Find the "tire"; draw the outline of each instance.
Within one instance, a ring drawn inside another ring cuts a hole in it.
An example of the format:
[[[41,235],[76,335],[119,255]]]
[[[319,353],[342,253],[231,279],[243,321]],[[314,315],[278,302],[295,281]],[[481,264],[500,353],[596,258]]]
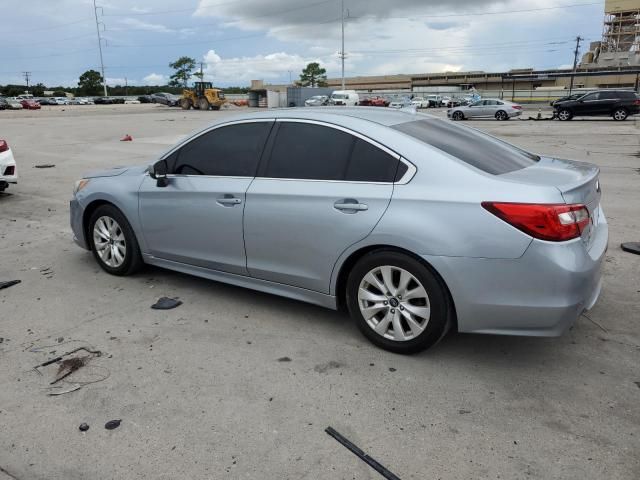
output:
[[[618,108],[613,112],[612,116],[615,121],[624,121],[628,117],[628,113],[626,109],[622,108]]]
[[[509,119],[509,118],[508,114],[504,111],[502,110],[500,110],[496,112],[495,115],[496,120],[500,121],[504,121]]]
[[[567,121],[572,119],[573,115],[571,111],[567,109],[562,109],[558,111],[557,116],[560,121]]]
[[[456,121],[464,120],[464,114],[460,111],[454,111],[452,115],[452,119]]]
[[[197,100],[198,105],[198,109],[201,110],[205,110],[203,111],[209,110],[210,105],[207,99],[203,97],[202,97]]]
[[[180,107],[184,110],[188,110],[191,108],[192,104],[191,105],[191,100],[187,98],[182,98],[180,101]]]
[[[382,348],[396,353],[409,354],[424,350],[435,344],[446,332],[452,310],[445,287],[430,269],[417,260],[405,254],[390,250],[377,250],[366,255],[358,261],[349,274],[346,290],[346,302],[351,316],[356,322],[362,333],[373,343]],[[413,298],[403,300],[401,292],[413,292]],[[390,282],[383,279],[383,272],[389,273]],[[400,282],[408,279],[406,287],[402,289]],[[412,319],[413,329],[409,319]],[[380,329],[380,334],[375,328]]]
[[[90,218],[87,234],[94,257],[101,268],[112,275],[121,276],[131,275],[140,269],[143,263],[138,243],[134,233],[128,221],[121,211],[111,204],[106,204],[98,207],[93,213]],[[100,239],[104,240],[105,247],[101,250],[100,244],[95,245]],[[114,254],[116,249],[121,255]]]

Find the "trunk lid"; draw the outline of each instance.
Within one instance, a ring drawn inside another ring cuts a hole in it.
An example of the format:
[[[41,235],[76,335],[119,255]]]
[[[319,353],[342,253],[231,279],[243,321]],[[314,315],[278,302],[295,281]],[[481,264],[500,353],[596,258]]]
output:
[[[553,187],[558,188],[566,204],[584,204],[587,208],[590,218],[589,226],[583,231],[582,238],[586,246],[590,248],[597,229],[600,217],[600,205],[601,191],[599,181],[599,167],[589,163],[545,157],[541,157],[540,161],[533,165],[525,168],[500,175],[501,178],[528,184]]]

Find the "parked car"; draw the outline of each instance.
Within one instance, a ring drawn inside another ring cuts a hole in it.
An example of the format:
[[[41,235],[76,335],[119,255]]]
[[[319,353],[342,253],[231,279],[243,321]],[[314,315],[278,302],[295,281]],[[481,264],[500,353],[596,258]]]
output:
[[[66,97],[54,97],[54,98],[58,105],[69,105],[71,100]]]
[[[389,107],[398,109],[403,108],[410,106],[412,106],[412,102],[409,96],[405,96],[403,97],[395,98],[390,102]]]
[[[414,97],[411,101],[412,106],[413,105],[417,107],[415,108],[429,108],[430,106],[430,102],[424,97]]]
[[[151,99],[152,103],[158,103],[163,104],[169,106],[179,106],[181,97],[174,95],[170,93],[166,93],[160,92],[162,93],[155,93],[151,95]]]
[[[447,110],[447,117],[456,120],[461,120],[478,117],[492,117],[498,120],[507,120],[522,115],[522,106],[515,103],[500,99],[482,99],[468,106],[459,106]]]
[[[88,175],[76,183],[70,207],[71,225],[77,244],[91,251],[102,269],[113,275],[130,275],[145,263],[337,309],[345,305],[364,334],[375,344],[395,352],[410,353],[432,346],[451,328],[464,332],[557,337],[596,302],[601,288],[601,268],[608,241],[608,226],[600,206],[599,169],[592,164],[537,156],[476,130],[433,117],[399,110],[340,107],[249,112],[218,121],[178,143],[149,166],[114,168]]]
[[[371,96],[373,97],[368,97],[360,99],[359,104],[361,106],[367,106],[386,107],[390,105],[390,101],[383,97],[379,96]]]
[[[12,152],[6,140],[0,139],[0,192],[2,192],[11,184],[16,184],[18,179],[16,163]]]
[[[338,106],[354,106],[358,105],[359,101],[359,95],[353,90],[337,90],[332,93],[330,99],[330,104]]]
[[[33,110],[37,109],[41,109],[41,105],[36,100],[30,99],[24,99],[19,102],[25,110],[26,109]]]
[[[8,100],[4,97],[0,97],[0,110],[4,110],[9,108],[7,101]]]
[[[318,96],[313,96],[305,100],[304,104],[309,107],[312,106],[324,106],[328,105],[329,101],[329,97],[325,95],[316,95]]]
[[[617,121],[623,121],[630,115],[634,115],[640,113],[640,96],[633,91],[623,90],[602,90],[587,94],[577,99],[558,102],[554,103],[554,113],[557,118],[562,121],[570,120],[575,116],[610,116]]]
[[[58,105],[58,103],[55,98],[49,97],[44,97],[39,99],[39,103],[42,105]]]
[[[138,97],[138,99],[140,102],[141,103],[152,103],[152,100],[150,95],[142,95]]]
[[[571,95],[565,96],[550,102],[550,106],[554,106],[556,103],[569,100],[576,100],[585,95],[586,93],[584,92],[580,92],[582,93],[576,93]]]
[[[98,105],[101,104],[113,104],[114,102],[113,98],[111,97],[96,97],[94,100],[94,104]]]
[[[124,101],[125,104],[139,104],[141,103],[140,100],[139,100],[135,98],[126,98]]]
[[[6,99],[7,103],[7,107],[8,109],[21,110],[24,108],[20,101],[14,98],[8,98]]]

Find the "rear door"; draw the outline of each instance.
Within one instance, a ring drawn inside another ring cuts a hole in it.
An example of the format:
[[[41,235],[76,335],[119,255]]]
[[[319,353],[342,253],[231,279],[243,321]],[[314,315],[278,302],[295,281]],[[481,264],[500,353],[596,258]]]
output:
[[[168,186],[159,187],[156,181],[148,176],[144,178],[139,191],[139,213],[145,240],[150,254],[156,257],[177,262],[238,274],[246,274],[246,258],[243,237],[243,214],[246,190],[254,177],[263,148],[273,124],[273,120],[240,122],[214,128],[189,141],[168,157]]]
[[[247,264],[250,276],[325,293],[329,292],[331,272],[336,261],[345,249],[369,235],[387,208],[392,194],[394,178],[408,170],[398,156],[365,138],[337,127],[310,121],[284,120],[276,122],[275,132],[265,154],[267,161],[262,164],[258,175],[247,191],[244,224]]]

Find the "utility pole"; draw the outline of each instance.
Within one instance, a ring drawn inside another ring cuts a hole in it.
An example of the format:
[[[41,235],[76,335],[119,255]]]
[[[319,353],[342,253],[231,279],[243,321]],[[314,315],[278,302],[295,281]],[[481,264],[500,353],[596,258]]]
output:
[[[292,71],[290,70],[288,70],[289,78],[289,84],[292,85]]]
[[[31,72],[26,72],[26,71],[22,73],[24,77],[26,82],[26,92],[28,95],[29,91],[29,83]]]
[[[96,0],[93,0],[95,21],[96,21],[96,27],[99,47],[99,51],[101,67],[101,70],[103,82],[104,96],[108,96],[105,73],[104,71],[104,67],[102,49],[102,44],[99,26],[101,22],[98,21],[97,13],[97,9],[103,7],[96,7]],[[103,26],[104,28],[104,23]]]
[[[574,76],[576,72],[577,68],[577,60],[579,51],[580,43],[583,39],[579,36],[577,36],[576,39],[576,47],[574,52],[574,56],[573,69],[571,77],[570,84],[569,94],[571,95],[572,90],[574,82]]]
[[[344,43],[344,0],[341,0],[341,33],[342,31],[341,40],[341,51],[340,55],[341,59],[341,89],[345,91],[345,86],[344,63],[345,58]]]
[[[127,77],[123,78],[125,79],[125,96],[128,96],[128,86]]]

